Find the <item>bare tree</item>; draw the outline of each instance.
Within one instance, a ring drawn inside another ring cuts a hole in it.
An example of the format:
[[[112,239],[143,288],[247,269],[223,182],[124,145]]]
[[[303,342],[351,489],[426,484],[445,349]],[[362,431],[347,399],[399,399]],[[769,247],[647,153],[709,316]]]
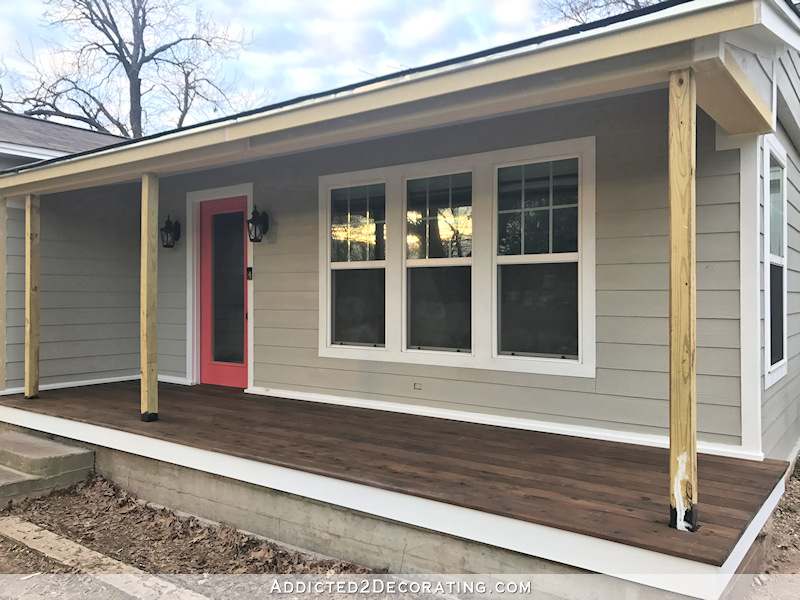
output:
[[[29,69],[4,87],[0,79],[0,108],[45,118],[54,117],[80,122],[96,130],[137,138],[150,131],[184,125],[191,112],[205,113],[233,109],[233,104],[242,98],[232,98],[232,83],[222,76],[223,59],[234,57],[242,47],[242,37],[214,24],[208,15],[192,7],[191,0],[46,0],[47,9],[44,18],[50,26],[65,31],[68,41],[48,44],[47,51],[28,56],[19,51]]]
[[[577,24],[582,24],[590,22],[606,17],[628,12],[658,3],[663,0],[541,0],[541,5],[545,17],[553,21],[564,21]]]

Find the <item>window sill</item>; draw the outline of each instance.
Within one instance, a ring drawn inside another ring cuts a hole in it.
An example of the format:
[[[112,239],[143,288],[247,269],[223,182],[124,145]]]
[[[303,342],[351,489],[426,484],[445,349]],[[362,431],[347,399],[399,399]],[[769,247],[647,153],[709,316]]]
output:
[[[564,359],[537,357],[480,355],[475,353],[423,350],[408,350],[399,352],[382,348],[366,348],[336,345],[319,348],[319,357],[329,358],[389,362],[400,364],[419,364],[432,366],[465,368],[498,371],[575,377],[594,378],[596,374],[596,366],[594,362]]]
[[[767,390],[783,378],[787,373],[787,362],[785,359],[778,363],[765,373],[764,380],[764,389]]]

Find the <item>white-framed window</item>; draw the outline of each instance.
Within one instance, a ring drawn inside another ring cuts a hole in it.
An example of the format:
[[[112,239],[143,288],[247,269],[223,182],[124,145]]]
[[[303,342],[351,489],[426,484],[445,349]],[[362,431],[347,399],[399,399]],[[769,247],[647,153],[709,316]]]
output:
[[[765,390],[787,374],[787,195],[787,152],[774,135],[769,135],[764,137],[764,164],[763,168],[764,190],[764,288]]]
[[[320,177],[319,183],[320,215],[320,356],[587,377],[595,375],[595,139],[591,137]],[[368,207],[352,203],[353,196],[360,202],[365,190],[381,189],[385,211],[377,219]],[[346,283],[343,291],[343,277],[360,280]]]
[[[406,324],[404,349],[449,351],[472,353],[472,172],[465,172],[406,180],[406,227],[405,316]]]
[[[330,302],[331,344],[340,345],[385,347],[385,252],[386,236],[385,185],[380,183],[330,189]]]

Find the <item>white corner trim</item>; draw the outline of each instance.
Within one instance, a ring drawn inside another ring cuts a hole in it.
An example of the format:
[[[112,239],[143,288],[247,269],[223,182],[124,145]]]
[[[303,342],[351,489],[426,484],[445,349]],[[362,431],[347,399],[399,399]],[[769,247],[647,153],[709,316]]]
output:
[[[40,391],[63,389],[88,386],[127,381],[140,380],[140,374],[135,375],[84,380],[40,385]],[[24,393],[24,387],[19,387],[0,390],[0,396],[20,394]]]
[[[754,521],[738,544],[736,553],[721,568],[597,538],[364,485],[227,455],[148,437],[8,407],[0,406],[0,421],[193,469],[300,496],[411,525],[487,544],[629,581],[705,600],[717,600],[727,584],[746,551],[745,545],[752,529],[757,534],[760,526]],[[764,521],[774,507],[764,506],[759,515]],[[769,498],[776,502],[780,495],[777,489]]]
[[[186,199],[186,277],[187,284],[186,291],[186,378],[189,385],[200,383],[200,206],[201,202],[237,196],[247,196],[247,216],[253,209],[253,194],[254,186],[252,182],[235,185],[187,192]],[[252,386],[254,375],[254,318],[249,318],[248,323],[248,385]],[[252,317],[254,302],[254,281],[250,281],[247,287],[248,312]],[[247,266],[253,266],[253,243],[247,243]]]
[[[716,136],[716,151],[738,149],[740,153],[739,197],[740,209],[739,235],[740,239],[740,279],[739,284],[740,306],[740,386],[741,446],[744,451],[763,456],[761,411],[761,301],[760,276],[760,247],[761,191],[759,149],[759,135],[730,136],[717,125]]]
[[[650,434],[646,434],[528,419],[449,409],[340,396],[326,394],[259,387],[251,387],[243,391],[250,394],[307,401],[437,418],[547,433],[552,433],[577,437],[663,448],[669,448],[669,437]],[[703,453],[759,461],[764,459],[763,453],[749,451],[739,446],[702,442],[698,442],[698,450]]]

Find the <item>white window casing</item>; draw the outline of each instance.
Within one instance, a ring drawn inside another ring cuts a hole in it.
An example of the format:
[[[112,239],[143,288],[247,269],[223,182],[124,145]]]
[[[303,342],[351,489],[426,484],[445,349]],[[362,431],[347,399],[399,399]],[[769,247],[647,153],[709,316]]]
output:
[[[323,357],[496,370],[594,378],[596,369],[595,250],[595,137],[582,138],[368,170],[324,176],[319,178],[320,242],[319,275],[319,355]],[[331,272],[340,267],[331,262],[331,190],[371,184],[385,184],[386,202],[386,257],[380,266],[385,268],[385,345],[378,347],[331,343]],[[497,276],[499,264],[577,262],[578,280],[578,357],[558,358],[540,356],[500,354],[498,350],[498,289]],[[508,166],[565,159],[578,158],[578,251],[559,254],[498,256],[498,169]],[[422,261],[432,266],[440,263],[469,265],[471,269],[471,351],[460,351],[407,348],[408,270]],[[472,251],[470,257],[407,260],[406,197],[407,181],[468,172],[472,174]]]
[[[785,149],[773,134],[764,137],[763,168],[763,221],[764,325],[764,389],[769,388],[786,375],[788,358],[787,337],[787,285],[788,281],[787,254],[788,250],[787,237],[788,232],[787,223],[787,154]],[[780,319],[782,336],[780,341],[782,349],[778,357],[773,357],[773,329],[772,324],[774,319]],[[773,287],[780,284],[781,306],[781,314],[775,315],[772,307]],[[779,202],[774,205],[772,194],[772,184],[777,174],[781,188]],[[773,271],[780,270],[780,281],[776,282]],[[780,236],[780,240],[773,239],[776,226]],[[781,223],[774,223],[778,218]],[[778,214],[774,212],[777,208]]]

